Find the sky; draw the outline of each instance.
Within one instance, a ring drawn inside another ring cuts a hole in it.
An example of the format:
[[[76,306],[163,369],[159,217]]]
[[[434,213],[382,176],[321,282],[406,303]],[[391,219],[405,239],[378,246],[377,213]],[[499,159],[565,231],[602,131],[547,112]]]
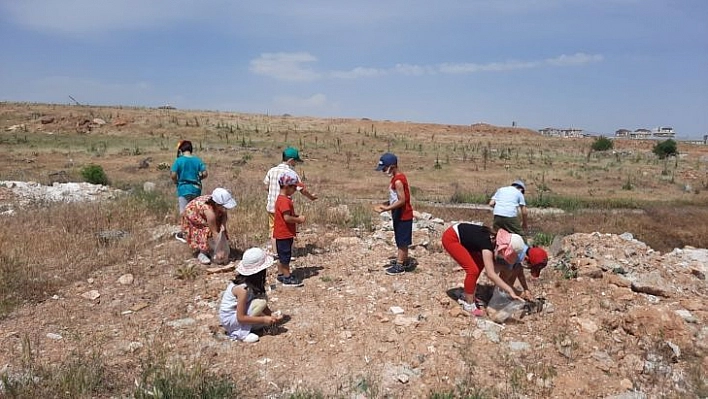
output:
[[[0,0],[0,100],[71,104],[70,95],[82,104],[156,107],[169,104],[180,109],[214,110],[279,115],[354,118],[451,124],[488,123],[501,126],[579,128],[594,134],[613,135],[617,129],[673,127],[679,138],[699,138],[708,133],[708,0],[352,0],[245,1],[222,0]]]

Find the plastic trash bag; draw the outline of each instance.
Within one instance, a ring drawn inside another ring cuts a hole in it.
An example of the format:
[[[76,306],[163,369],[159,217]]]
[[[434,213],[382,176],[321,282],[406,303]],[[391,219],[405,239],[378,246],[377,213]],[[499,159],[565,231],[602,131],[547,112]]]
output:
[[[528,312],[528,306],[526,302],[512,299],[507,293],[495,286],[492,297],[487,305],[487,313],[492,321],[499,323],[503,323],[510,319],[521,320]]]
[[[229,262],[230,252],[230,247],[228,238],[225,232],[221,231],[215,239],[214,246],[214,254],[212,258],[212,261],[217,264],[225,264]]]

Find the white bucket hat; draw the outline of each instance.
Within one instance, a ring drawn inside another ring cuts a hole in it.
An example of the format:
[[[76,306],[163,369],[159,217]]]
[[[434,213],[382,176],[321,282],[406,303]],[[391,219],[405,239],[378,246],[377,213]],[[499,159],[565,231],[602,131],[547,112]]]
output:
[[[260,248],[253,247],[247,250],[243,253],[242,259],[236,269],[237,272],[241,275],[247,276],[255,274],[271,266],[274,262],[274,258],[266,254],[267,253]]]

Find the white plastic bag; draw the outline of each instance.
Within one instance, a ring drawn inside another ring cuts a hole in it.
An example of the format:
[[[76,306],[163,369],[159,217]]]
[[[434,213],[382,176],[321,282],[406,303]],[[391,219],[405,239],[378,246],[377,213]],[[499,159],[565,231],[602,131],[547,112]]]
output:
[[[214,254],[212,258],[212,261],[217,264],[225,264],[229,262],[230,252],[230,247],[228,238],[225,232],[222,230],[218,235],[215,240],[214,250]]]
[[[487,306],[487,312],[491,320],[502,324],[511,318],[519,320],[526,314],[526,303],[523,301],[513,299],[504,291],[495,286],[493,294]]]

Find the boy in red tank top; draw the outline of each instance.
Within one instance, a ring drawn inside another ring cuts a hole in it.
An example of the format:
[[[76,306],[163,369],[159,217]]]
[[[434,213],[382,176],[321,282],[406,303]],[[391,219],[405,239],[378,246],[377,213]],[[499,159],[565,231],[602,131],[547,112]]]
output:
[[[388,275],[396,275],[403,274],[410,266],[410,261],[408,257],[408,248],[412,242],[413,209],[411,204],[410,189],[406,176],[398,168],[396,155],[390,153],[386,153],[381,156],[376,170],[385,172],[391,178],[389,186],[389,201],[383,204],[377,205],[375,209],[378,213],[391,211],[396,245],[398,249],[396,263],[385,270]]]

